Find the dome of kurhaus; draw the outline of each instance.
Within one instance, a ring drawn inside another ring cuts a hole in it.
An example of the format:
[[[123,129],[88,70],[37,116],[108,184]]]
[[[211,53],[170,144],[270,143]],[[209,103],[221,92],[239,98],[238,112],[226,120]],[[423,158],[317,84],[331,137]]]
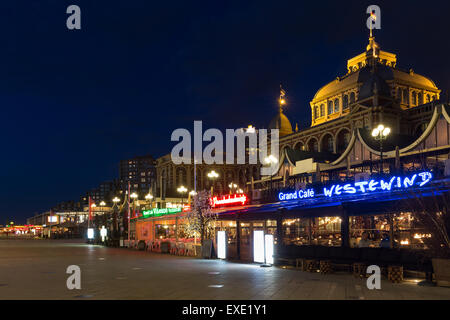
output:
[[[342,115],[343,99],[348,99],[346,103],[351,103],[371,97],[376,89],[381,96],[396,98],[400,100],[402,108],[406,109],[439,98],[440,91],[432,80],[419,74],[415,73],[411,70],[408,72],[396,68],[397,60],[396,55],[385,51],[381,51],[378,45],[373,37],[370,37],[367,51],[347,61],[347,65],[348,73],[344,76],[338,78],[319,89],[310,103],[312,111],[312,124],[313,126],[335,118]],[[341,108],[339,113],[334,112],[329,116],[319,109],[323,104],[327,109],[327,103],[334,102],[337,98],[340,103],[339,108]],[[400,96],[400,92],[408,98],[405,99]],[[344,95],[351,95],[354,100],[350,100],[350,96]],[[394,97],[391,96],[395,92]]]
[[[319,89],[311,102],[314,103],[321,101],[346,90],[357,86],[363,83],[360,78],[361,71],[369,67],[364,67],[341,78],[338,78]],[[432,80],[424,76],[411,72],[407,72],[390,67],[391,73],[388,77],[383,77],[383,80],[392,80],[397,83],[425,89],[432,91],[438,91],[438,88]]]

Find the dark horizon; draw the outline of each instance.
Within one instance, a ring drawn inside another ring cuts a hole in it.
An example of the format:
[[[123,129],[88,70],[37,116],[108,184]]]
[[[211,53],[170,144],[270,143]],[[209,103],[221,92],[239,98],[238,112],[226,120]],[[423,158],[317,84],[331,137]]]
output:
[[[450,5],[441,1],[427,1],[425,7],[421,1],[383,2],[360,1],[303,3],[296,1],[258,1],[217,3],[203,2],[194,4],[178,1],[169,5],[141,0],[128,4],[122,2],[58,1],[45,0],[38,3],[8,3],[1,6],[6,16],[0,22],[3,42],[0,99],[6,114],[2,128],[5,156],[1,159],[4,178],[0,193],[0,226],[10,219],[23,224],[27,217],[46,210],[62,201],[78,200],[81,195],[101,183],[118,177],[120,160],[151,153],[155,158],[171,152],[170,133],[177,128],[193,129],[193,120],[203,120],[203,129],[210,128],[267,127],[276,110],[280,82],[286,90],[288,103],[286,113],[294,129],[297,122],[300,130],[309,126],[311,120],[309,104],[317,90],[337,77],[345,75],[347,60],[365,51],[368,41],[366,7],[372,4],[380,5],[382,13],[382,30],[375,30],[375,38],[383,50],[397,54],[399,68],[414,71],[432,79],[441,91],[444,99],[450,90],[450,68],[447,17]],[[81,30],[69,31],[66,27],[66,9],[71,3],[81,7]]]

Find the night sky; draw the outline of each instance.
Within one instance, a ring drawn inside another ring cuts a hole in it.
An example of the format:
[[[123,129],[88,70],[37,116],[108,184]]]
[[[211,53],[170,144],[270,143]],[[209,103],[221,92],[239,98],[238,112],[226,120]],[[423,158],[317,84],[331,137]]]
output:
[[[173,145],[169,137],[175,128],[186,128],[192,131],[194,120],[203,120],[204,128],[235,128],[250,125],[266,127],[277,111],[277,101],[280,82],[286,88],[288,100],[287,115],[295,128],[296,121],[301,129],[310,125],[310,111],[309,102],[320,87],[346,73],[346,60],[364,51],[368,41],[365,10],[369,4],[379,4],[382,11],[382,29],[374,33],[381,49],[398,54],[398,67],[429,76],[444,92],[450,90],[449,27],[450,6],[448,1],[390,1],[384,2],[360,1],[152,1],[148,0],[112,1],[15,0],[1,2],[0,101],[2,113],[1,137],[2,141],[0,204],[0,225],[9,219],[19,222],[64,200],[78,200],[81,194],[97,186],[100,182],[118,177],[119,160],[150,153],[156,157],[169,153]],[[69,31],[66,27],[66,8],[72,4],[80,5],[82,30]]]

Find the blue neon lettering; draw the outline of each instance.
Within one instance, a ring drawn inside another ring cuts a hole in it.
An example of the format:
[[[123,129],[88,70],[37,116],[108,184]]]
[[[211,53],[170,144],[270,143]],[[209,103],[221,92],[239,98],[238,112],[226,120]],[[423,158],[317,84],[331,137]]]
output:
[[[381,180],[380,183],[382,190],[386,190],[390,191],[392,187],[392,185],[396,177],[394,177],[396,176],[392,177],[389,183],[384,182],[384,180]]]
[[[364,185],[366,185],[369,183],[366,181],[360,181],[362,182],[357,182],[354,184],[356,187],[360,187],[361,192],[365,193],[366,191],[364,187]]]
[[[432,174],[429,172],[422,172],[424,173],[419,173],[419,177],[420,175],[422,179],[422,182],[418,185],[421,187],[429,182],[432,178]]]
[[[352,194],[356,193],[356,189],[355,188],[350,185],[352,184],[347,184],[342,188],[344,188],[344,192],[351,194]]]
[[[380,183],[374,180],[371,180],[369,183],[369,185],[368,190],[371,191],[375,191],[376,189],[376,187],[374,187]]]
[[[330,189],[329,191],[327,188],[324,188],[324,195],[330,197],[332,196],[333,191],[336,186],[334,184]]]
[[[413,185],[416,178],[417,178],[417,174],[414,174],[411,179],[410,181],[410,179],[405,177],[404,182],[404,187],[407,188]]]
[[[394,186],[400,189],[406,189],[416,185],[422,186],[430,182],[433,176],[430,172],[423,172],[421,173],[415,174],[410,177],[402,177],[394,176],[390,178],[389,182],[382,180],[377,181],[373,179],[369,181],[364,181],[356,182],[353,184],[337,185],[333,185],[328,188],[324,187],[323,190],[323,195],[326,197],[331,197],[334,195],[341,195],[342,193],[353,194],[358,192],[363,193],[372,192],[378,190],[387,191],[391,191]],[[290,193],[279,193],[277,197],[281,200],[301,199],[314,197],[315,196],[313,188],[306,190],[301,190]],[[418,181],[417,177],[421,177],[421,181]]]

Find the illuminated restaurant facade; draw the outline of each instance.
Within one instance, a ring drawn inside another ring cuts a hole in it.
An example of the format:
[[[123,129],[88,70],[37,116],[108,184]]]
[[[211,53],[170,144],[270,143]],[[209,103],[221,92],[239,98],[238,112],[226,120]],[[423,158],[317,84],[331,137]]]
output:
[[[347,74],[327,84],[318,91],[311,102],[311,127],[293,130],[290,122],[283,112],[283,106],[286,102],[285,91],[281,91],[279,112],[270,123],[269,129],[278,129],[280,133],[280,149],[277,170],[272,176],[253,181],[248,189],[252,204],[223,212],[219,216],[218,230],[227,231],[228,257],[254,262],[255,231],[262,230],[264,234],[273,235],[275,244],[281,246],[300,246],[357,247],[363,233],[368,233],[370,247],[380,247],[382,237],[388,238],[390,248],[426,249],[423,239],[434,236],[420,227],[413,215],[408,199],[418,198],[427,201],[440,194],[448,191],[450,171],[450,105],[440,100],[440,91],[431,79],[416,73],[412,70],[404,71],[398,68],[396,55],[382,50],[371,35],[365,52],[349,60]],[[374,134],[376,127],[387,133],[386,139],[378,139],[379,130]]]
[[[383,51],[371,35],[365,52],[349,60],[347,74],[327,84],[318,91],[311,102],[311,126],[303,129],[294,128],[282,110],[287,100],[285,91],[281,90],[278,113],[270,122],[269,129],[278,129],[280,134],[278,168],[271,177],[261,177],[255,173],[256,167],[249,168],[236,166],[235,175],[220,171],[222,195],[229,181],[239,181],[247,201],[231,203],[218,200],[212,210],[218,213],[215,231],[226,231],[226,258],[254,261],[255,236],[259,232],[273,237],[275,245],[346,247],[357,247],[363,233],[369,234],[370,247],[379,247],[383,237],[388,237],[390,248],[426,249],[423,239],[434,236],[417,225],[407,201],[416,197],[427,199],[444,192],[448,191],[450,171],[450,105],[440,100],[440,91],[432,80],[413,71],[405,71],[397,68],[397,55]],[[131,228],[136,240],[187,239],[185,212],[168,212],[135,218]],[[196,173],[202,183],[197,185],[198,189],[208,189],[203,177],[212,167],[205,166]],[[177,180],[179,168],[173,167],[172,172],[173,187],[185,180]],[[379,127],[387,136],[380,140],[373,132]],[[161,164],[157,174],[159,182],[165,180]],[[189,182],[195,175],[194,168],[189,168]]]

